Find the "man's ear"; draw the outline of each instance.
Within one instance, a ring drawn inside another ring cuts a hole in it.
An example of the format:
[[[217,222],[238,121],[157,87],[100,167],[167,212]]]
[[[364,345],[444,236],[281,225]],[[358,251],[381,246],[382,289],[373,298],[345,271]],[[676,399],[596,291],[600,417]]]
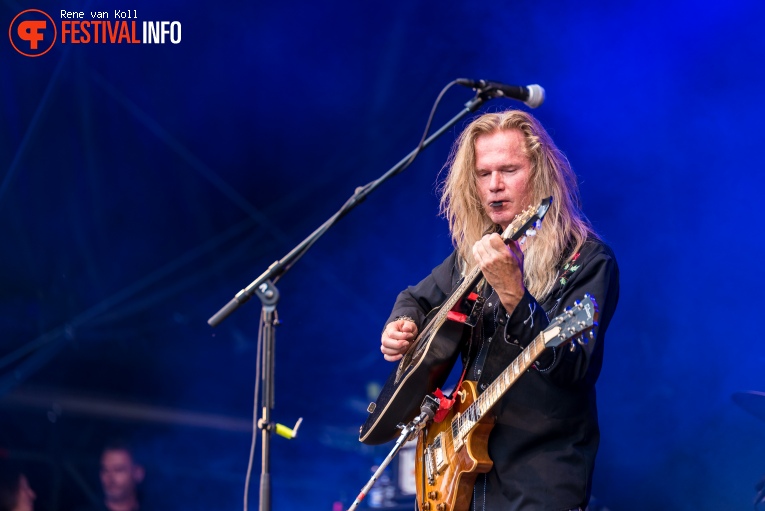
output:
[[[144,479],[145,475],[145,470],[143,466],[139,465],[135,465],[133,468],[133,479],[136,484],[140,484]]]

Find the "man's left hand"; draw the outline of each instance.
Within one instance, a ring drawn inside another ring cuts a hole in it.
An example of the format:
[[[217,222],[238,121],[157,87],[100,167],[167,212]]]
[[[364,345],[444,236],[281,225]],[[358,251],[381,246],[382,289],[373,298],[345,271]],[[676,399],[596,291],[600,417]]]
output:
[[[473,247],[473,256],[487,281],[494,289],[507,312],[512,313],[516,306],[521,300],[525,291],[523,280],[523,263],[524,255],[518,243],[510,240],[507,246],[498,233],[492,233],[481,238]]]

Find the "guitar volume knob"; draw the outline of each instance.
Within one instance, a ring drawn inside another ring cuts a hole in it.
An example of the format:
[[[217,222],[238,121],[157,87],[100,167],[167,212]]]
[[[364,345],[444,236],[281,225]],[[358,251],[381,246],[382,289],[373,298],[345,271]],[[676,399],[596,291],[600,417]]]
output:
[[[447,507],[445,503],[441,503],[436,506],[436,510],[439,511],[446,511]]]
[[[427,495],[428,499],[433,500],[439,499],[438,498],[438,492],[436,491],[429,491]]]

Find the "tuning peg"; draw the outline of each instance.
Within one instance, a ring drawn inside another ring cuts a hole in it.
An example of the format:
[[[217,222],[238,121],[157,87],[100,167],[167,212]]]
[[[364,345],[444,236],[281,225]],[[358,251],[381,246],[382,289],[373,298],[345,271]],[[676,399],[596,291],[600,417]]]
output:
[[[594,330],[590,330],[587,335],[590,340],[594,340],[595,339],[595,335]]]
[[[569,349],[572,354],[574,351],[575,353],[577,344],[575,342],[571,342],[569,346]]]
[[[588,344],[588,340],[586,337],[582,336],[581,336],[576,339],[576,340],[579,345],[584,346]]]

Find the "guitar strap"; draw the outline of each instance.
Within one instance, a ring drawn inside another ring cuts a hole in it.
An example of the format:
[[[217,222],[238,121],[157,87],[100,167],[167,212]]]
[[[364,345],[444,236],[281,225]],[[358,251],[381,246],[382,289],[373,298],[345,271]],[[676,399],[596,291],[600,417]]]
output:
[[[459,380],[454,389],[448,397],[444,394],[441,388],[437,388],[434,393],[435,397],[439,399],[439,409],[437,410],[433,420],[437,423],[442,422],[453,406],[456,401],[456,396],[458,396],[473,355],[473,332],[470,332],[467,349],[461,359],[463,363],[463,370]]]
[[[485,317],[482,312],[479,322],[470,333],[469,340],[465,356],[461,357],[463,364],[463,370],[459,380],[454,389],[448,397],[443,392],[439,387],[434,393],[435,397],[439,399],[439,408],[434,417],[434,422],[439,423],[446,417],[453,406],[460,391],[469,367],[473,366],[473,359],[476,355],[473,342],[476,336],[481,336],[484,328]],[[480,374],[486,359],[492,335],[488,337],[490,338],[483,341],[488,344],[484,349],[480,349],[474,364],[475,370]],[[493,289],[487,285],[481,294],[491,296]],[[492,309],[487,312],[492,315]]]
[[[434,417],[434,422],[439,423],[446,417],[456,401],[456,397],[459,393],[468,369],[471,365],[471,354],[469,353],[467,357],[463,357],[463,371],[457,384],[448,398],[439,387],[433,394],[439,399],[439,407]],[[486,346],[486,349],[481,350],[475,362],[475,367],[480,375],[490,346]],[[473,339],[471,334],[468,352],[470,352],[473,344]],[[491,342],[491,338],[485,341],[487,344]]]
[[[496,331],[504,326],[504,317],[496,317],[502,311],[498,296],[495,301],[491,298],[495,296],[493,288],[487,283],[482,294],[485,296],[484,309],[481,314],[480,321],[472,333],[471,340],[475,340],[478,347],[478,352],[474,361],[472,370],[475,380],[479,380],[484,368],[494,335]]]
[[[478,354],[475,360],[473,369],[474,375],[478,377],[479,380],[483,371],[483,367],[486,361],[489,350],[490,351],[493,335],[484,339]],[[483,322],[485,321],[482,317],[482,321],[481,328],[477,335],[481,335],[483,328]]]
[[[505,330],[509,317],[498,299],[494,294],[495,301],[491,299],[493,290],[489,287],[484,313],[481,317],[481,323],[476,325],[472,341],[478,345],[474,352],[475,359],[472,366],[469,366],[469,379],[476,381],[476,392],[480,395],[507,366],[506,361],[515,359],[520,350],[518,346],[504,342]]]
[[[437,388],[434,394],[439,401],[439,407],[434,417],[434,422],[439,423],[443,421],[453,406],[456,400],[456,396],[458,395],[467,370],[468,365],[464,363],[462,374],[455,388],[449,397],[446,397],[441,389]]]

